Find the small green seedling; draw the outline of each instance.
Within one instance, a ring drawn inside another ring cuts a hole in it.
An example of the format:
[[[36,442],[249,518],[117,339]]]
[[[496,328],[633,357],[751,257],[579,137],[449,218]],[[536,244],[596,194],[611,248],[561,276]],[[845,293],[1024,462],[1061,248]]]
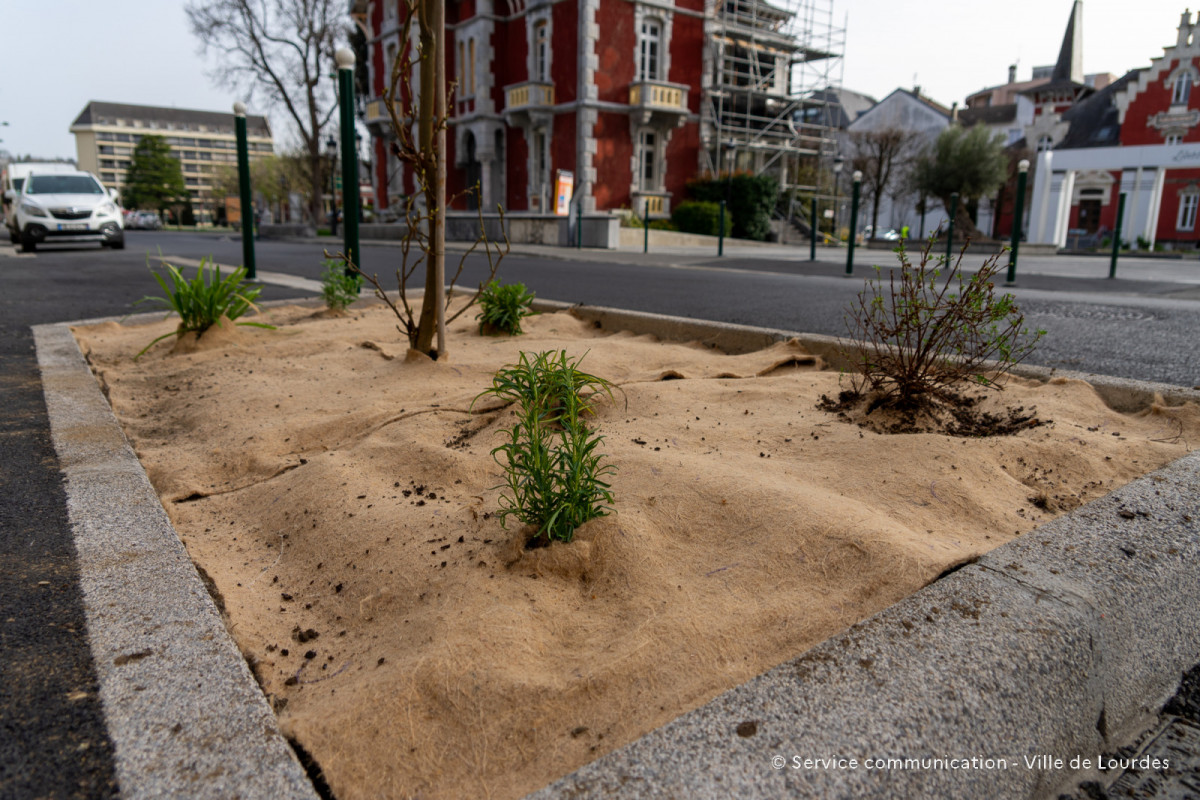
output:
[[[328,309],[335,311],[343,311],[358,299],[364,280],[362,274],[352,268],[348,271],[346,262],[339,258],[326,258],[323,262],[324,269],[321,276],[322,286],[322,295]]]
[[[538,527],[534,538],[571,542],[576,529],[587,521],[609,514],[614,500],[610,485],[603,479],[616,471],[599,449],[604,437],[588,430],[585,419],[603,396],[613,399],[611,382],[577,369],[582,358],[571,360],[564,351],[549,351],[531,355],[521,351],[517,364],[501,369],[493,378],[493,385],[474,399],[490,395],[517,405],[517,418],[511,427],[503,430],[508,440],[493,450],[491,455],[504,470],[506,493],[501,493],[499,517],[503,527],[511,515],[521,523]]]
[[[179,314],[180,323],[176,331],[158,336],[134,357],[139,358],[155,344],[172,335],[180,337],[191,331],[201,335],[223,318],[234,322],[249,310],[257,311],[258,307],[253,302],[261,292],[261,287],[246,286],[243,282],[248,271],[241,267],[234,269],[227,277],[222,278],[220,269],[209,257],[202,260],[194,279],[188,282],[176,266],[163,262],[171,283],[152,269],[152,274],[164,291],[165,297],[146,296],[134,304],[149,302],[165,307],[169,313]],[[238,325],[275,329],[271,324],[254,322],[237,322]]]
[[[483,286],[480,291],[478,300],[481,311],[476,317],[480,324],[480,333],[492,331],[514,335],[522,334],[521,319],[534,313],[530,307],[535,295],[521,283],[502,285],[493,280]]]

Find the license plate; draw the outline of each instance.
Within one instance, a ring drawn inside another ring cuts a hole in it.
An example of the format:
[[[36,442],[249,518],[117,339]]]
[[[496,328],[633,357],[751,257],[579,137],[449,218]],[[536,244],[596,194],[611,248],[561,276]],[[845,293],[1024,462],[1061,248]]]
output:
[[[89,228],[86,223],[67,223],[58,225],[58,230],[63,231],[85,231]]]

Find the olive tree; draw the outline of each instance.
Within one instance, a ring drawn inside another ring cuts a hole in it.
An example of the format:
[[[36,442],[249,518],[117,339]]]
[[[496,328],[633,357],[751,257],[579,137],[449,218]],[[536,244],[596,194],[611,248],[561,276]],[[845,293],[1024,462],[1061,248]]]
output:
[[[916,187],[920,193],[940,199],[946,209],[950,208],[952,193],[958,192],[960,201],[954,222],[956,228],[968,236],[978,233],[968,209],[976,207],[980,198],[994,193],[1006,180],[1008,173],[1008,159],[1005,154],[1002,135],[981,126],[965,129],[957,125],[952,125],[944,130],[932,144],[917,160],[915,166]]]

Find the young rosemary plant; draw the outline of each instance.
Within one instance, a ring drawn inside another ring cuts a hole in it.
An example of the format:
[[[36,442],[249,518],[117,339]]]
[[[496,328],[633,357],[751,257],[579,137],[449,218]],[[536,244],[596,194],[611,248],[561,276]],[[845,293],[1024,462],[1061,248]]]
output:
[[[564,351],[549,351],[532,355],[521,351],[518,362],[495,373],[492,386],[475,398],[489,395],[516,404],[516,421],[503,432],[508,440],[493,450],[491,455],[505,471],[505,492],[501,494],[499,517],[503,527],[511,515],[521,523],[538,527],[534,538],[571,542],[576,529],[589,520],[607,515],[614,500],[610,485],[604,479],[616,471],[599,449],[604,437],[588,429],[586,418],[603,396],[613,399],[611,382],[577,369],[582,358],[571,360]]]

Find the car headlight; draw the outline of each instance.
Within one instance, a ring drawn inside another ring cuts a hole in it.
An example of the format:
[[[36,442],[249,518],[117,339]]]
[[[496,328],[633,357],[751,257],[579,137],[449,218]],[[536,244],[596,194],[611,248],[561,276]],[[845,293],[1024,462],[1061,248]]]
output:
[[[112,215],[116,214],[117,210],[116,206],[111,203],[104,203],[97,208],[97,213],[101,215]]]
[[[22,212],[30,216],[37,217],[46,217],[47,213],[42,208],[27,202],[21,205]]]

